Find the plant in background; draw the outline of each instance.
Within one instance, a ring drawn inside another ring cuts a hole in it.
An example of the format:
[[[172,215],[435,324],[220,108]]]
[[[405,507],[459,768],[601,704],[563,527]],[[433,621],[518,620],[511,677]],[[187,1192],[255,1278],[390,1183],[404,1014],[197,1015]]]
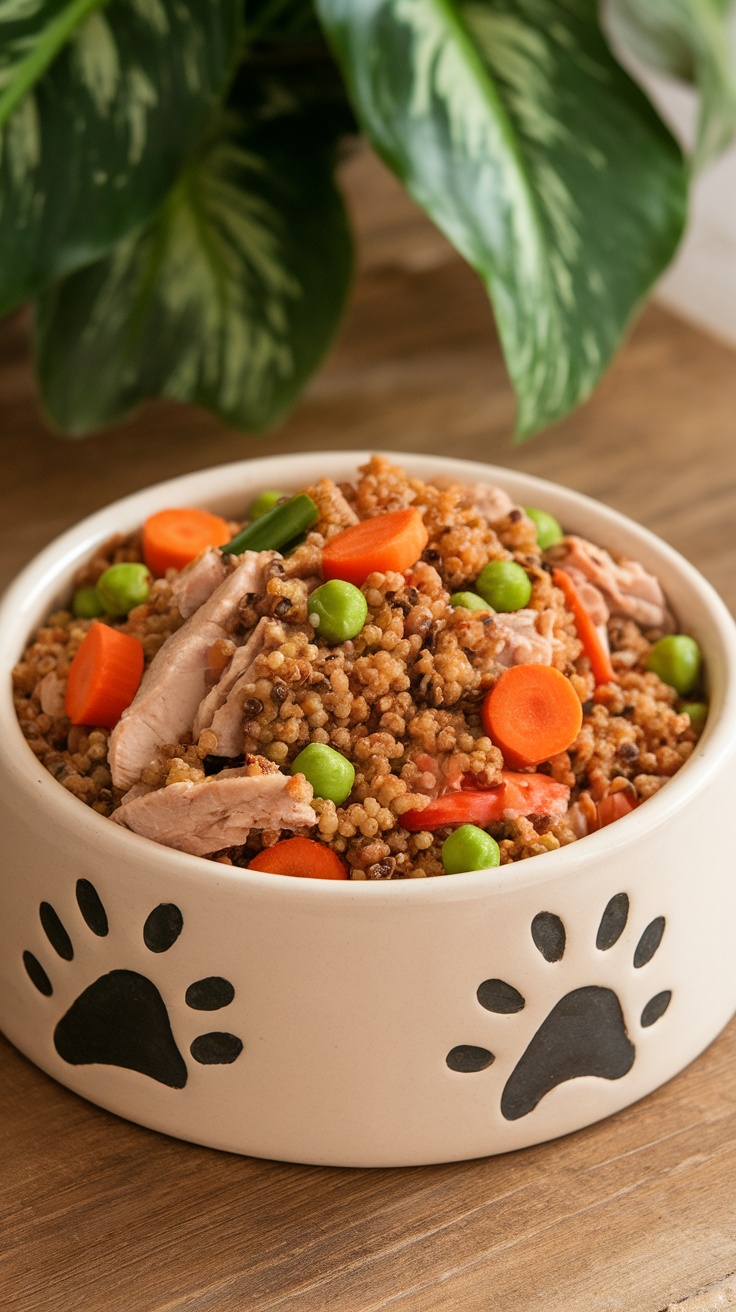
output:
[[[233,425],[260,430],[283,415],[321,359],[338,326],[350,285],[352,239],[334,174],[343,141],[362,131],[420,205],[479,274],[488,290],[517,400],[517,435],[522,438],[566,415],[592,392],[655,279],[672,259],[683,230],[691,168],[648,100],[616,59],[590,0],[274,0],[120,0],[0,0],[0,314],[34,298],[37,372],[44,405],[60,429],[77,435],[116,419],[149,396],[204,403]],[[697,163],[729,141],[736,123],[736,101],[726,38],[727,0],[613,0],[607,30],[649,64],[694,81],[701,91]]]

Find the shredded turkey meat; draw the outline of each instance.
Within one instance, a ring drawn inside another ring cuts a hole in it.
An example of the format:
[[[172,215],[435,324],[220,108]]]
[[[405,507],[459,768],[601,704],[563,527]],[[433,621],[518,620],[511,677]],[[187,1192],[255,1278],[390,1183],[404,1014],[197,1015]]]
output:
[[[236,566],[181,627],[166,640],[146,671],[135,697],[111,734],[108,757],[114,785],[124,789],[136,782],[163,744],[176,741],[191,728],[196,712],[207,691],[208,653],[217,640],[227,638],[241,602],[246,595],[263,591],[274,557],[274,552],[246,553],[238,559]]]
[[[198,782],[182,782],[136,795],[117,810],[114,817],[119,823],[142,836],[172,848],[202,856],[246,842],[251,829],[313,827],[318,819],[311,805],[312,789],[302,775],[285,776],[267,761],[252,757],[242,768],[224,770],[214,777]],[[261,767],[261,773],[251,774],[254,765]]]
[[[581,576],[599,591],[612,614],[632,619],[641,626],[660,629],[664,633],[674,632],[675,626],[673,617],[668,607],[659,581],[638,562],[625,558],[616,561],[606,550],[578,536],[569,535],[558,546],[550,549],[547,555],[560,567],[569,570],[578,580]],[[606,623],[607,615],[602,619],[593,622]]]

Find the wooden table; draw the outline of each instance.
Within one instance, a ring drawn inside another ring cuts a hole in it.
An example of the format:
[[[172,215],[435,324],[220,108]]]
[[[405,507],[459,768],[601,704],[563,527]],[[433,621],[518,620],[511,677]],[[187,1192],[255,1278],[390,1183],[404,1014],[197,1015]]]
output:
[[[638,1105],[573,1137],[503,1157],[435,1167],[367,1171],[301,1167],[240,1158],[183,1144],[122,1122],[60,1088],[0,1039],[0,1307],[18,1312],[272,1312],[363,1312],[461,1309],[465,1312],[659,1312],[673,1304],[698,1312],[736,1306],[736,1026],[732,1024],[686,1072]],[[361,237],[361,270],[347,323],[330,361],[279,434],[257,440],[227,430],[201,411],[153,404],[126,426],[76,444],[49,435],[34,399],[24,314],[0,326],[0,574],[4,583],[44,542],[96,507],[150,482],[213,463],[279,450],[365,447],[452,454],[511,466],[572,485],[643,521],[689,557],[736,609],[736,358],[732,351],[655,307],[648,310],[592,403],[552,432],[516,449],[509,442],[513,405],[485,298],[475,279],[369,158],[352,161],[346,175]]]

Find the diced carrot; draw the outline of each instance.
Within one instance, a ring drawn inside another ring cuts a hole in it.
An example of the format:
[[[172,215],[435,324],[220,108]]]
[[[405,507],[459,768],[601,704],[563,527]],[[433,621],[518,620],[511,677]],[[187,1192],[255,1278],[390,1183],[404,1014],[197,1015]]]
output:
[[[294,837],[279,842],[272,846],[261,851],[249,864],[248,868],[283,875],[324,879],[348,879],[347,867],[337,853],[323,844],[305,837]]]
[[[392,571],[403,573],[417,563],[427,545],[428,535],[420,512],[417,508],[411,507],[379,515],[363,521],[335,535],[324,545],[322,556],[323,572],[326,579],[340,579],[360,587],[371,573]]]
[[[514,816],[543,815],[558,819],[565,815],[569,800],[569,788],[545,775],[537,773],[522,774],[511,771],[502,771],[502,784],[486,790],[468,789],[446,794],[430,802],[426,808],[407,811],[401,816],[400,823],[407,829],[413,832],[469,823],[484,828],[509,814]]]
[[[602,828],[632,811],[637,805],[637,801],[625,788],[615,793],[609,794],[600,800],[596,805],[597,828]]]
[[[552,575],[554,583],[563,593],[567,606],[574,618],[578,636],[589,659],[596,684],[618,680],[611,662],[610,655],[582,601],[574,581],[568,572],[560,568],[555,568]]]
[[[570,681],[558,670],[551,666],[538,664],[525,664],[511,667],[502,674],[484,700],[481,713],[485,731],[502,752],[506,763],[513,767],[536,765],[565,750],[575,741],[582,724],[582,705]]]
[[[137,638],[120,632],[106,624],[94,621],[73,658],[69,671],[66,692],[66,712],[72,723],[113,728],[132,701],[140,683],[144,666],[143,646]]]
[[[152,515],[145,522],[143,528],[143,554],[146,565],[154,576],[161,577],[171,568],[181,569],[193,560],[207,547],[227,544],[232,535],[229,525],[223,518],[207,511],[195,508],[163,510]]]

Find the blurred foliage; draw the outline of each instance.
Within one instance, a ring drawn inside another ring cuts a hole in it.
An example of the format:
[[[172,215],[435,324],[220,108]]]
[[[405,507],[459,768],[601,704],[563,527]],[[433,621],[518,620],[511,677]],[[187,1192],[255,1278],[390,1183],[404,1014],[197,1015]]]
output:
[[[701,107],[696,164],[723,148],[735,134],[736,103],[725,0],[609,0],[605,31],[591,0],[261,0],[91,0],[3,0],[0,4],[0,312],[34,297],[40,395],[55,425],[75,436],[118,418],[150,395],[165,395],[208,405],[231,424],[257,431],[275,422],[290,406],[332,342],[349,292],[352,259],[349,227],[334,173],[346,141],[363,132],[406,188],[480,275],[489,293],[518,402],[516,436],[523,438],[569,413],[592,392],[653,283],[671,260],[683,231],[692,168],[649,101],[612,52],[610,39],[653,67],[697,84]]]

